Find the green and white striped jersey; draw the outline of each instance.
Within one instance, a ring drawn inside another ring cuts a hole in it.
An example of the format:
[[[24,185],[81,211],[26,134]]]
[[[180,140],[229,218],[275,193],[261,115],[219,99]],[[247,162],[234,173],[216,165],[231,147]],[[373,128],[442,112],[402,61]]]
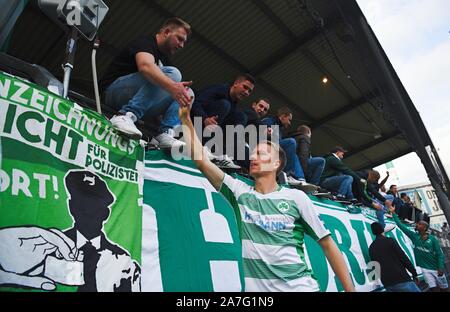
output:
[[[297,291],[320,291],[319,287],[305,261],[303,245],[305,232],[317,241],[330,234],[320,219],[311,201],[302,191],[280,187],[275,192],[268,194],[260,194],[251,186],[226,174],[220,191],[233,206],[238,220],[239,229],[242,241],[243,257],[246,291],[265,292],[275,291],[280,292]]]

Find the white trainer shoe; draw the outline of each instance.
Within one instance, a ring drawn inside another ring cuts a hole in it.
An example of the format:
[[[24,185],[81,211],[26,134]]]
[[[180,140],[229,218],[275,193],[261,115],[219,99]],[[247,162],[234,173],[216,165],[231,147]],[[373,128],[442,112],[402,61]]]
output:
[[[318,191],[319,187],[313,184],[307,183],[307,182],[300,179],[300,184],[298,185],[298,189],[299,188],[306,193],[314,193]]]
[[[301,185],[303,181],[298,180],[291,176],[288,176],[287,178],[287,182],[288,184],[293,186],[297,186]]]
[[[205,153],[209,160],[211,160],[211,161],[215,159],[216,157],[207,146],[202,147],[204,148]]]
[[[175,139],[171,134],[167,132],[164,132],[154,137],[158,144],[161,149],[174,148],[179,148],[186,145],[186,143],[182,141]]]
[[[221,168],[228,169],[237,169],[235,170],[241,169],[241,166],[238,165],[234,163],[233,159],[226,155],[227,154],[220,156],[214,156],[214,159],[211,161]]]
[[[396,227],[396,225],[392,224],[386,224],[384,229],[384,233],[386,233],[391,231],[395,229]]]
[[[116,115],[111,118],[110,121],[114,128],[116,129],[127,137],[138,140],[142,137],[142,135],[141,131],[137,129],[135,125],[135,121],[137,120],[136,116],[132,113],[128,112],[124,115]]]
[[[190,108],[192,108],[192,106],[195,100],[195,95],[194,91],[190,88],[187,88],[187,91],[190,97]]]

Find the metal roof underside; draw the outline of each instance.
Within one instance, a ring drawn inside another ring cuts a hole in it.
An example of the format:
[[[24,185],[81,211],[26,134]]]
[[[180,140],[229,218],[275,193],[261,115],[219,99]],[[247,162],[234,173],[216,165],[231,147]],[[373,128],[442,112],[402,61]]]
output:
[[[136,36],[155,33],[162,22],[170,16],[180,16],[193,26],[193,34],[186,47],[172,59],[181,70],[185,80],[193,80],[195,89],[200,89],[208,84],[232,81],[239,72],[251,72],[257,79],[256,91],[243,106],[260,97],[270,98],[272,114],[280,107],[286,105],[295,111],[292,130],[302,123],[313,127],[313,154],[320,155],[327,153],[333,146],[342,145],[350,151],[345,162],[355,169],[370,168],[409,153],[412,149],[402,134],[382,113],[383,100],[377,87],[381,83],[372,79],[364,61],[355,45],[356,37],[352,41],[345,40],[343,33],[345,18],[334,0],[301,1],[297,0],[200,0],[106,1],[110,10],[98,33],[103,44],[96,60],[100,78],[116,53]],[[39,9],[35,1],[31,1],[16,24],[8,53],[16,57],[45,67],[62,80],[61,66],[67,35],[49,20]],[[93,99],[90,59],[91,43],[80,41],[71,88]],[[320,29],[314,19],[318,15],[324,20],[324,27]],[[325,75],[330,82],[325,86],[321,81]],[[309,11],[304,8],[305,2]]]

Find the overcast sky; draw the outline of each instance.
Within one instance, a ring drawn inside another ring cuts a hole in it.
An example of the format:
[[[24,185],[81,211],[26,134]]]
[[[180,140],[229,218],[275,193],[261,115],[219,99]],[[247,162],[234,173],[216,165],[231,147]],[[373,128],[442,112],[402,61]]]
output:
[[[388,56],[421,116],[448,173],[450,173],[450,0],[357,0],[368,21]],[[398,176],[398,185],[404,185],[428,182],[428,178],[418,157],[414,153],[405,156],[394,161],[395,170]],[[378,169],[385,173],[385,167],[381,166]]]

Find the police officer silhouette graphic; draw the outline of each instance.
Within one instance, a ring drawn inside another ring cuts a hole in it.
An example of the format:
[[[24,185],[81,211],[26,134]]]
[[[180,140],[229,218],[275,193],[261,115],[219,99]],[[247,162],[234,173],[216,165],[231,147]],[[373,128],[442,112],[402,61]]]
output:
[[[68,194],[68,207],[74,221],[73,227],[63,233],[74,242],[79,253],[78,260],[82,259],[84,284],[78,287],[78,292],[88,292],[105,291],[109,292],[126,291],[140,291],[140,267],[130,256],[126,250],[119,246],[110,242],[103,231],[104,224],[110,215],[110,207],[115,202],[115,198],[105,182],[97,175],[89,171],[81,170],[69,171],[65,178],[65,184]]]

